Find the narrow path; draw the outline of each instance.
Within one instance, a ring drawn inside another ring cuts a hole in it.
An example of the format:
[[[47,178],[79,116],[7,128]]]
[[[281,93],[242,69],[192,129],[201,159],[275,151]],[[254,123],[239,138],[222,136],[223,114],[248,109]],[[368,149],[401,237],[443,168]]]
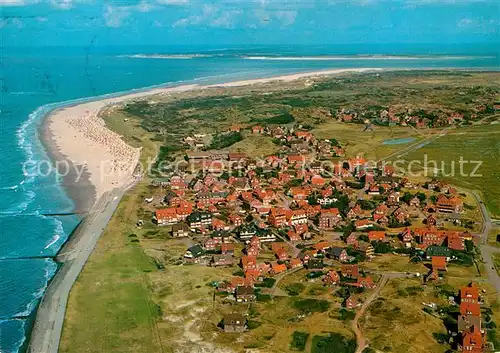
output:
[[[367,347],[366,338],[363,334],[359,326],[359,320],[366,310],[374,300],[378,298],[382,289],[390,277],[384,274],[381,279],[376,289],[368,298],[363,304],[360,309],[356,313],[355,318],[351,322],[351,327],[354,332],[356,336],[357,344],[356,353],[361,353]]]

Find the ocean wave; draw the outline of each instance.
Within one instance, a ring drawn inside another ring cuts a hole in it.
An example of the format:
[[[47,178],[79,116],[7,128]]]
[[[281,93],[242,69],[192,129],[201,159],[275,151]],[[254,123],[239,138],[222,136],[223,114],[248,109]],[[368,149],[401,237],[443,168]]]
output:
[[[241,56],[242,59],[251,60],[265,60],[288,61],[333,61],[356,60],[447,60],[470,59],[480,59],[495,58],[492,56],[452,56],[440,55],[418,56],[413,56],[369,55],[365,56],[361,55],[355,56]]]
[[[25,310],[24,310],[15,314],[14,313],[14,317],[26,317],[30,315],[36,308],[38,302],[44,294],[48,286],[49,282],[57,272],[58,266],[52,259],[47,259],[43,260],[47,265],[45,268],[44,275],[45,281],[44,285],[34,292],[33,292],[31,296],[32,298],[30,302],[26,306]]]
[[[47,244],[44,248],[44,250],[46,250],[50,248],[54,245],[58,243],[58,242],[64,234],[63,224],[62,223],[59,219],[55,218],[53,218],[54,221],[55,231],[54,235]]]
[[[10,95],[32,95],[39,94],[39,92],[31,91],[12,91],[14,92],[9,92]]]
[[[3,323],[14,322],[18,322],[22,325],[19,326],[20,336],[21,337],[18,341],[13,343],[12,348],[15,349],[11,352],[19,352],[21,348],[26,340],[25,334],[27,320],[17,319],[0,319],[0,325]],[[0,347],[0,353],[7,353],[7,351],[2,349],[1,345]]]
[[[171,55],[163,54],[133,54],[129,55],[119,55],[118,57],[134,58],[143,59],[189,59],[206,58],[218,56],[222,56],[220,55],[204,54],[169,54]]]

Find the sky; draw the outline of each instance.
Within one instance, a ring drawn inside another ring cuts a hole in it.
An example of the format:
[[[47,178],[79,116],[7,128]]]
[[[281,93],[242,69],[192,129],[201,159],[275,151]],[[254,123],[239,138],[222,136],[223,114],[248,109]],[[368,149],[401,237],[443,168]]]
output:
[[[96,45],[108,46],[113,45],[246,45],[250,44],[283,45],[312,44],[316,45],[362,43],[485,43],[493,45],[500,43],[500,0],[212,0],[0,0],[0,29],[2,45],[38,46],[43,45],[87,45],[91,42]]]

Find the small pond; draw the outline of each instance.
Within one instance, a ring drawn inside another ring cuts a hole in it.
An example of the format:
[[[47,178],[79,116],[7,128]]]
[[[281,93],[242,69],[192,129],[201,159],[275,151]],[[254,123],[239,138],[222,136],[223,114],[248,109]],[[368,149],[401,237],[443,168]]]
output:
[[[412,142],[416,140],[414,137],[407,137],[405,138],[401,138],[386,140],[382,142],[382,144],[387,145],[391,145],[406,144]]]

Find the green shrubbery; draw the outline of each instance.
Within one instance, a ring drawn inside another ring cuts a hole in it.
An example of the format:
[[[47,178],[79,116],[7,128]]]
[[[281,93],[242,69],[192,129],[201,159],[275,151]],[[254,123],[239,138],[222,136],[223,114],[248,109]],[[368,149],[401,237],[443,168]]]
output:
[[[325,312],[329,309],[330,305],[329,301],[323,300],[311,299],[307,298],[309,299],[297,300],[293,302],[293,307],[303,312],[309,313],[320,312]]]
[[[290,348],[293,350],[298,351],[303,351],[305,348],[309,335],[310,334],[305,332],[295,331],[292,335],[292,340],[290,344]]]

